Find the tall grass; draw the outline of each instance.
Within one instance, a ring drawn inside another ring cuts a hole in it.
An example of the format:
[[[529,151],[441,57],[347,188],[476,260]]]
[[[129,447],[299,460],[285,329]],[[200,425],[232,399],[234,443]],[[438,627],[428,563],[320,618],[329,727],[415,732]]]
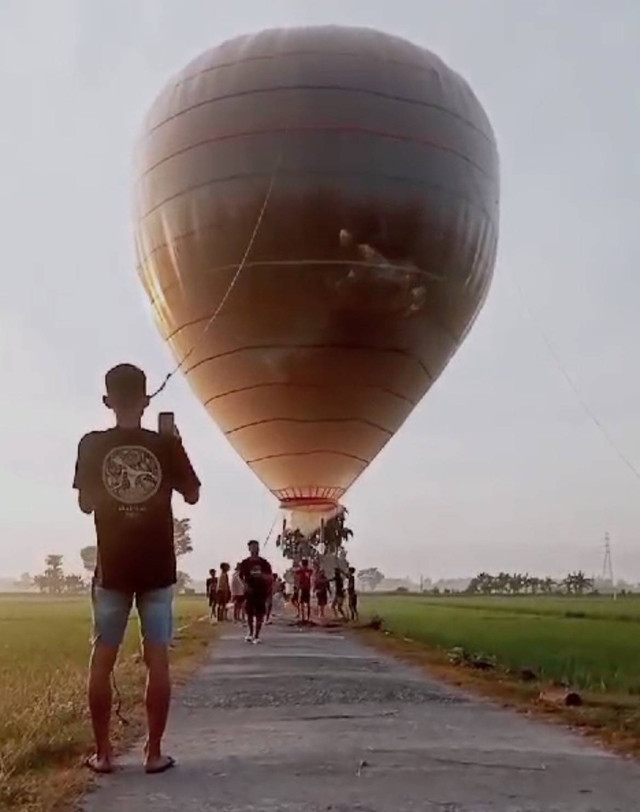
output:
[[[565,681],[581,689],[640,694],[640,628],[640,601],[615,602],[605,599],[523,599],[475,598],[471,599],[376,596],[363,596],[363,610],[368,614],[377,613],[383,617],[388,628],[397,634],[443,649],[461,646],[470,651],[494,655],[501,666],[513,669],[534,668],[545,679]]]
[[[45,599],[34,597],[0,597],[0,809],[51,809],[56,799],[46,794],[46,785],[53,769],[75,764],[91,745],[90,725],[86,708],[86,671],[90,648],[90,612],[87,598]],[[129,709],[140,702],[145,672],[140,664],[137,622],[131,621],[117,668],[118,683],[124,706]],[[201,599],[181,599],[177,605],[177,627],[193,623],[206,612]],[[209,633],[208,624],[202,624],[202,628],[184,637],[187,645],[177,649],[178,656],[189,649],[188,642],[199,636],[205,640]]]

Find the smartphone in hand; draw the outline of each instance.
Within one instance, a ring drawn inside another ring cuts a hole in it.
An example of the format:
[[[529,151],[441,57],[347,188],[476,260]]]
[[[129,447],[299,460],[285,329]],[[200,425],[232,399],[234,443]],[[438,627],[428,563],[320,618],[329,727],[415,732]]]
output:
[[[160,412],[158,416],[158,433],[163,436],[176,436],[177,432],[175,421],[175,417],[173,412]]]

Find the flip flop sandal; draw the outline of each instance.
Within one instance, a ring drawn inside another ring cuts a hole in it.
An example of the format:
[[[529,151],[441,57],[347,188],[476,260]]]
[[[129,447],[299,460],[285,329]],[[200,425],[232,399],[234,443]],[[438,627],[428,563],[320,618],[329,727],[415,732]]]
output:
[[[96,761],[96,756],[95,754],[84,759],[83,765],[94,773],[98,775],[103,775],[112,774],[116,769],[113,765],[109,768],[106,769],[98,767]]]
[[[152,768],[145,767],[145,772],[148,774],[158,774],[163,773],[177,765],[175,759],[168,755],[165,762],[160,766]]]

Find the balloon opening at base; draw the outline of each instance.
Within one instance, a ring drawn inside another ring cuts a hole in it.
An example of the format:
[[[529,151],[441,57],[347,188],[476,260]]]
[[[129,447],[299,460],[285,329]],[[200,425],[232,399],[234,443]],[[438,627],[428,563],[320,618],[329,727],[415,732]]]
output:
[[[287,526],[292,529],[298,529],[307,536],[320,529],[322,523],[342,513],[344,509],[336,500],[316,497],[298,497],[281,500],[280,508],[284,513]]]

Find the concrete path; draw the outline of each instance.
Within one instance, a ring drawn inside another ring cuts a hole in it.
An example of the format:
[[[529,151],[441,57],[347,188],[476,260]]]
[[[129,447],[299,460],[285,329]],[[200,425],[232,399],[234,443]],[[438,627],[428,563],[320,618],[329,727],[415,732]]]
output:
[[[558,727],[542,724],[458,693],[338,632],[303,631],[283,626],[268,627],[262,647],[245,644],[240,629],[230,625],[214,649],[210,661],[174,703],[166,749],[178,759],[179,767],[160,776],[145,776],[139,767],[137,751],[124,761],[125,770],[104,780],[82,805],[85,812],[250,812],[348,812],[623,812],[640,810],[640,766],[610,755]]]

